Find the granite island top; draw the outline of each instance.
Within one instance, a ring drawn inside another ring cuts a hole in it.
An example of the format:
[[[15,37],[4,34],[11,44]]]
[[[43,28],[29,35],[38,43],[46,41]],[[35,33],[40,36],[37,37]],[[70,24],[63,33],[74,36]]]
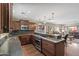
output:
[[[1,34],[0,35],[0,56],[23,56],[21,44],[17,36],[16,37],[12,37],[12,35],[10,38],[8,34],[10,33],[3,33]],[[7,36],[7,37],[6,38],[6,36]]]
[[[1,34],[0,35],[0,39],[1,39],[10,33],[3,33]]]
[[[47,36],[49,35],[44,34],[42,34],[40,35],[34,32],[33,34],[32,31],[19,31],[21,32],[17,32],[17,34],[13,34],[12,36],[16,36],[17,38],[17,36],[26,35],[31,35],[36,36],[43,39],[50,41],[54,43],[58,43],[65,40],[64,38],[58,39]],[[45,35],[45,37],[43,36]],[[11,34],[10,33],[10,35],[11,35]]]
[[[65,40],[64,38],[58,39],[53,38],[49,37],[44,37],[39,35],[33,34],[33,35],[43,39],[46,40],[50,41],[54,43],[58,43]]]
[[[9,35],[10,37],[23,35],[28,34],[30,34],[34,32],[33,30],[16,30],[18,31],[13,31],[9,33]]]

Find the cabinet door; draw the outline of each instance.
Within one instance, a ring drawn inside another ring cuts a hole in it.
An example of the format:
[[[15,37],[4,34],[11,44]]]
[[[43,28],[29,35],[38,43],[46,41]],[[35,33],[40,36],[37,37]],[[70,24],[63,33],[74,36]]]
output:
[[[28,26],[29,25],[29,21],[27,20],[20,20],[21,25],[27,25]]]
[[[57,44],[56,45],[56,56],[64,56],[65,52],[65,48],[64,41],[61,42]]]
[[[20,21],[12,21],[13,23],[13,30],[20,30]]]
[[[21,42],[21,45],[25,45],[30,43],[30,39],[31,35],[22,35],[24,36],[20,36],[19,38]]]
[[[9,4],[7,3],[2,3],[2,9],[1,7],[2,11],[2,15],[1,13],[2,17],[2,21],[3,25],[2,23],[3,32],[9,32]]]
[[[2,32],[1,25],[2,27],[1,22],[1,2],[0,5],[0,33]]]
[[[34,46],[35,44],[35,40],[33,35],[31,35],[31,42]]]
[[[0,31],[1,33],[5,32],[9,32],[9,25],[11,18],[11,17],[10,14],[11,16],[10,11],[11,11],[9,5],[10,7],[10,3],[0,3]]]
[[[42,51],[45,55],[50,56],[54,56],[55,54],[55,48],[54,44],[46,40],[42,39]]]

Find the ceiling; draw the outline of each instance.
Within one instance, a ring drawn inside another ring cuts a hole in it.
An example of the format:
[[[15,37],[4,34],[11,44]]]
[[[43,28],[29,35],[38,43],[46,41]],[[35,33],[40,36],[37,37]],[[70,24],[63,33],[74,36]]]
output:
[[[23,20],[21,19],[26,20],[37,21],[48,22],[52,22],[62,24],[69,24],[78,23],[79,21],[79,3],[14,3],[13,6],[13,20]],[[52,17],[52,13],[54,13],[53,18]],[[52,20],[49,20],[50,19]]]

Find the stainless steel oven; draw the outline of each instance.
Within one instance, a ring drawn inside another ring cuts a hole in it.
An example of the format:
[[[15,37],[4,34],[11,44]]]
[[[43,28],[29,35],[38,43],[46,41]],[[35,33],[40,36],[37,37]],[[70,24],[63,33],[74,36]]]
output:
[[[39,37],[35,37],[35,48],[39,50],[40,52],[41,50],[41,38]]]

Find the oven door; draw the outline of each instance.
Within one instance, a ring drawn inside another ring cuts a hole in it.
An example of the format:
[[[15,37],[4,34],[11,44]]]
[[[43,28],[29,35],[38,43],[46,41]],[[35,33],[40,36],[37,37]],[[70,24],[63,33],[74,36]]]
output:
[[[40,52],[41,50],[41,39],[37,38],[35,38],[35,44],[36,50],[37,48]]]

